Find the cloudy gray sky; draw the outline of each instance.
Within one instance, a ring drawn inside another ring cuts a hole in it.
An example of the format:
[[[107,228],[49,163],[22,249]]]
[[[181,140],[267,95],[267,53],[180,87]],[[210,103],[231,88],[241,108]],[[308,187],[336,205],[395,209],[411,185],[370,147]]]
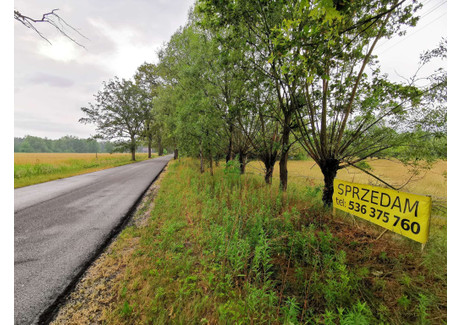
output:
[[[87,48],[85,50],[65,38],[50,27],[37,25],[52,44],[47,43],[31,30],[16,22],[14,28],[14,135],[21,137],[28,135],[52,138],[57,138],[67,135],[87,137],[94,133],[94,126],[80,124],[77,120],[83,116],[80,108],[92,100],[93,96],[100,88],[103,82],[115,76],[131,78],[138,66],[144,62],[155,62],[157,58],[156,52],[180,26],[185,24],[189,8],[193,5],[193,0],[134,0],[130,1],[112,0],[87,1],[89,0],[69,1],[46,0],[36,1],[17,0],[14,4],[14,8],[31,17],[38,17],[54,8],[59,8],[58,14],[90,40],[87,40],[74,33],[75,38]],[[415,71],[420,53],[424,50],[436,47],[443,36],[447,37],[446,14],[446,0],[423,0],[425,7],[420,13],[421,19],[417,28],[409,31],[404,37],[381,42],[376,51],[380,55],[383,69],[393,78],[412,75]]]
[[[136,0],[132,1],[110,0],[90,1],[86,0],[70,1],[43,0],[39,1],[17,0],[14,4],[15,9],[28,16],[35,18],[55,8],[59,8],[58,14],[71,25],[79,30],[89,41],[67,28],[77,41],[86,47],[86,50],[68,40],[50,27],[43,24],[36,25],[52,44],[47,43],[31,30],[16,21],[14,28],[14,132],[15,136],[32,135],[51,138],[58,138],[65,135],[74,135],[80,137],[87,137],[94,133],[94,127],[80,124],[77,120],[83,116],[80,108],[92,100],[93,96],[100,88],[103,82],[115,76],[131,78],[138,66],[144,62],[153,62],[157,60],[156,52],[163,43],[168,41],[170,37],[180,26],[185,24],[189,8],[193,5],[193,0]]]

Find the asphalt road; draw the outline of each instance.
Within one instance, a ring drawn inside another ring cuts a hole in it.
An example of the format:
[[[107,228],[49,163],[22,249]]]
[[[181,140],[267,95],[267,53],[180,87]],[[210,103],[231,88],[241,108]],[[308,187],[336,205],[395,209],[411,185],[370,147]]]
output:
[[[56,299],[72,284],[94,258],[96,254],[113,234],[113,230],[123,222],[136,202],[173,156],[170,155],[158,158],[96,172],[25,187],[14,190],[14,265],[14,282],[15,324],[34,324],[39,322],[40,315],[55,303]]]

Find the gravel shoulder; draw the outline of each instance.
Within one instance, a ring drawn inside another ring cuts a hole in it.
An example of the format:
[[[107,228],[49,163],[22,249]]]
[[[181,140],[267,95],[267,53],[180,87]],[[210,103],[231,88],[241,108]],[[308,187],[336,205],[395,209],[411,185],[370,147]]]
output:
[[[50,324],[56,325],[61,324],[106,324],[106,313],[114,308],[114,298],[120,293],[116,292],[113,285],[123,280],[126,269],[126,265],[125,261],[129,260],[131,255],[136,251],[140,238],[136,237],[128,239],[123,238],[123,244],[120,240],[123,236],[124,231],[122,231],[105,250],[97,260],[91,265],[78,282],[75,288],[66,299],[63,303],[54,319]],[[150,214],[155,204],[154,200],[161,185],[161,181],[164,177],[167,171],[167,165],[164,170],[157,179],[150,187],[145,194],[125,229],[132,228],[140,228],[145,227],[148,223],[151,215]],[[116,251],[117,258],[113,257]]]

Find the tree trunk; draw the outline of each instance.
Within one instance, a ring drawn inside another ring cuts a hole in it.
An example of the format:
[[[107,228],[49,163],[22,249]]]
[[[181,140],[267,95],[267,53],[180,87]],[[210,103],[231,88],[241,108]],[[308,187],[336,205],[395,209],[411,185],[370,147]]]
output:
[[[245,155],[240,151],[238,156],[239,156],[240,169],[240,173],[243,174],[244,174],[245,170],[246,162],[246,155]]]
[[[152,140],[150,136],[148,139],[148,158],[151,158],[152,157],[151,152],[152,154]]]
[[[266,170],[265,179],[266,184],[272,184],[273,172],[273,168],[271,168]]]
[[[335,177],[336,177],[339,166],[339,160],[332,158],[330,158],[323,161],[318,164],[320,167],[324,177],[324,184],[322,200],[325,207],[330,207],[333,203],[332,199],[334,190],[333,185]]]
[[[276,161],[275,159],[266,158],[264,161],[265,169],[265,180],[266,184],[272,184],[273,173],[274,169],[274,165]]]
[[[210,172],[211,176],[213,176],[213,160],[212,155],[209,156],[209,160]]]
[[[203,173],[204,173],[204,168],[203,153],[201,147],[200,150],[200,172]]]
[[[137,160],[135,158],[136,144],[134,136],[131,136],[131,141],[130,146],[131,156],[132,154],[131,160],[133,161]]]
[[[174,150],[174,159],[175,161],[178,157],[178,150],[176,147]]]
[[[230,134],[230,138],[227,152],[226,159],[226,163],[234,158],[232,154],[233,152],[233,125],[230,125],[229,130]]]
[[[134,149],[131,145],[131,156],[132,154],[131,160],[133,161],[137,160],[135,158],[135,146]]]
[[[290,122],[291,118],[290,115],[287,115],[284,122],[282,134],[282,146],[280,156],[280,161],[279,165],[280,169],[280,187],[282,191],[286,191],[288,182],[288,172],[287,168],[289,148]]]
[[[163,155],[163,149],[161,136],[159,136],[158,139],[158,155],[161,156]]]

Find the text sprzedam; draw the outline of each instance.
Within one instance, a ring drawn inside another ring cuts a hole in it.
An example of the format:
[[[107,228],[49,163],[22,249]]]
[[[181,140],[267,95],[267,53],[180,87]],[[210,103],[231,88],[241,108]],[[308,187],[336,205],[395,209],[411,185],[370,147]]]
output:
[[[386,193],[350,185],[346,185],[341,183],[338,186],[338,194],[348,196],[346,195],[350,194],[352,198],[384,207],[388,207],[393,210],[397,210],[401,213],[405,213],[414,211],[414,216],[417,217],[418,213],[419,201],[411,202],[410,198],[405,198],[402,203],[399,196],[394,197],[394,199]]]

